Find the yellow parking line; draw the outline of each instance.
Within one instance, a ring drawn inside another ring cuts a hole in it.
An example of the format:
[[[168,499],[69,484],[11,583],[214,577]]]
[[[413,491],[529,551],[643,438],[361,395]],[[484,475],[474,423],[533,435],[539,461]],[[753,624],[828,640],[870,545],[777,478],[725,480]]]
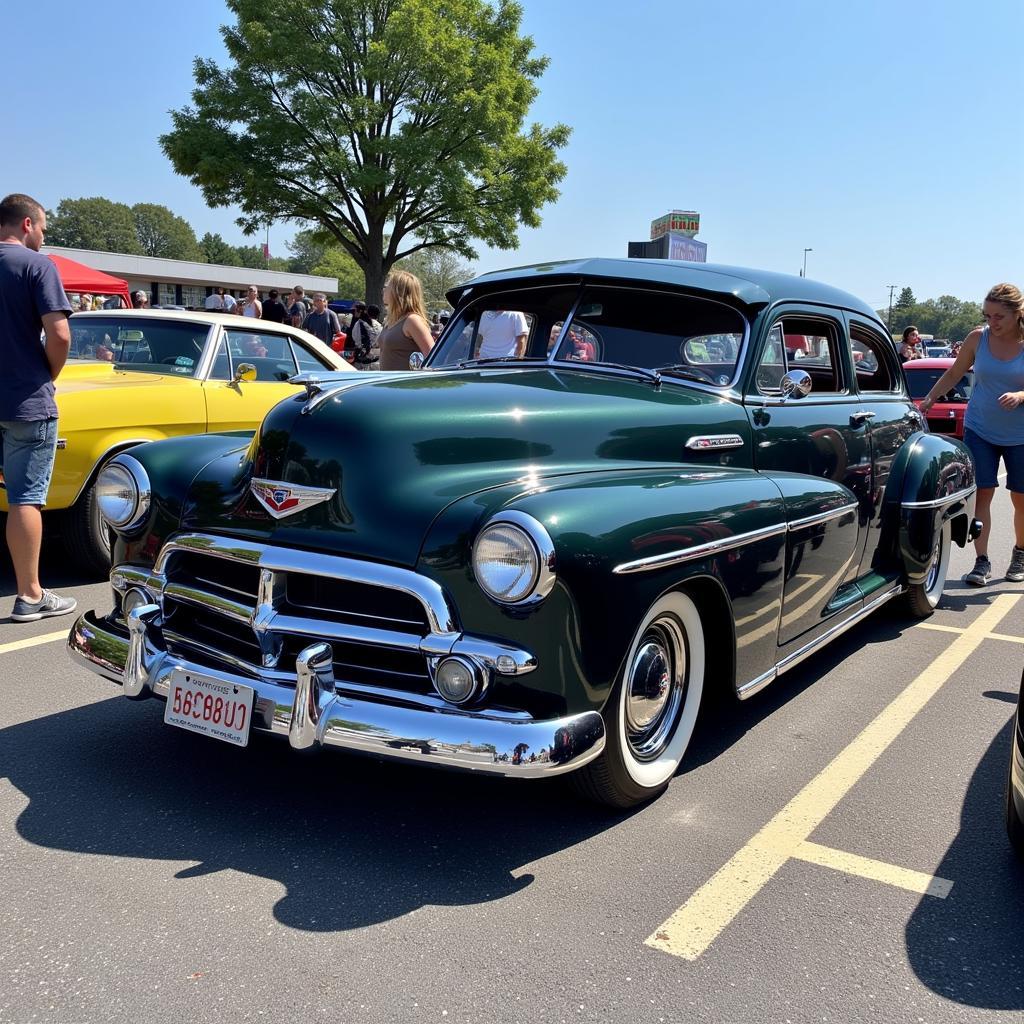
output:
[[[0,655],[11,652],[44,644],[67,638],[68,634],[68,628],[60,631],[27,638],[3,644],[0,644]]]
[[[963,633],[965,628],[938,624],[926,623],[919,623],[915,628],[952,633]],[[987,639],[992,639],[1024,644],[1024,637],[994,632],[988,634]]]
[[[888,863],[804,841],[797,847],[792,856],[797,859],[909,890],[913,892],[944,898],[949,895],[954,882],[936,876],[900,867]]]
[[[645,941],[649,946],[688,960],[696,960],[807,840],[809,836],[953,674],[961,667],[995,626],[1014,608],[1021,595],[1000,595],[841,752],[712,877],[690,897],[687,901]]]

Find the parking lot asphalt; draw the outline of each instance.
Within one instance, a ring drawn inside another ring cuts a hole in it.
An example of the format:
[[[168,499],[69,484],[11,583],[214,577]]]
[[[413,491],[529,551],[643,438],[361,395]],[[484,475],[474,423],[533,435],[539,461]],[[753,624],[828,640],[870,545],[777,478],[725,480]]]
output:
[[[1012,711],[1024,664],[1024,586],[1001,582],[978,591],[959,582],[973,555],[956,549],[942,606],[922,625],[884,609],[749,701],[706,712],[679,775],[663,798],[632,813],[612,813],[578,802],[563,781],[511,782],[390,765],[329,751],[300,757],[276,739],[257,737],[244,751],[164,726],[161,702],[129,703],[115,686],[70,663],[60,641],[71,621],[0,622],[0,1022],[358,1019],[373,1021],[1019,1021],[1024,1010],[1024,867],[1009,851],[1001,817]],[[46,556],[47,583],[74,594],[82,607],[104,607],[107,585],[74,576],[56,548]],[[997,573],[1012,546],[1008,503],[999,493],[991,546]],[[14,584],[7,568],[0,575],[0,616],[7,614]]]

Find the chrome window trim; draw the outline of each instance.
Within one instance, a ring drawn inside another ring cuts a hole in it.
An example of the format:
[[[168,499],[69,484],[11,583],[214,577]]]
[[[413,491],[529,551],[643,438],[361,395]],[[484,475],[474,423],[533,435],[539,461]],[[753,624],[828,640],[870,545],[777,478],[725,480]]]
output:
[[[765,340],[778,325],[781,330],[781,344],[786,372],[792,369],[802,369],[795,360],[791,366],[785,347],[785,331],[782,325],[786,317],[822,321],[839,330],[833,332],[832,338],[842,358],[844,347],[848,348],[850,344],[844,309],[837,307],[830,312],[821,311],[821,307],[815,306],[813,311],[790,300],[791,308],[787,311],[785,303],[780,312],[774,314],[775,318],[765,333]],[[799,401],[801,405],[814,404],[815,399],[851,399],[854,395],[853,382],[846,380],[847,368],[840,357],[838,366],[833,365],[832,369],[838,369],[841,386],[840,390],[816,392],[813,388],[809,394],[798,399],[784,397],[775,392],[767,392],[761,389],[755,379],[754,388],[749,397],[755,399],[763,399],[765,405],[784,405]]]
[[[788,525],[788,529],[792,531],[827,522],[833,519],[839,518],[851,512],[856,512],[859,507],[855,501],[847,505],[792,521]]]
[[[789,528],[787,523],[768,527],[686,548],[621,564],[613,568],[613,573],[618,575],[655,570],[725,552],[744,545],[787,533]]]
[[[978,486],[972,485],[956,492],[954,495],[945,495],[941,498],[933,498],[926,502],[900,502],[901,506],[906,509],[937,509],[968,498],[976,492]]]

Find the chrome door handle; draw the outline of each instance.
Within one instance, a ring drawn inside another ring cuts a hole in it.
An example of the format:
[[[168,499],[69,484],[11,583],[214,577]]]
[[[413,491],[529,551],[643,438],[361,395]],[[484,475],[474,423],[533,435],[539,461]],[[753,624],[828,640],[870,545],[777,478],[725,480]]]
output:
[[[862,410],[851,414],[850,419],[851,426],[855,427],[867,422],[875,418],[876,414],[874,411]]]

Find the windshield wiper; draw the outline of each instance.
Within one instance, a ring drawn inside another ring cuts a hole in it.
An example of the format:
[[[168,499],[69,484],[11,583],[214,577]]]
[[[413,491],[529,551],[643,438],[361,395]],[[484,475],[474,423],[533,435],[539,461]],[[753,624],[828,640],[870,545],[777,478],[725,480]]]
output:
[[[486,357],[462,360],[455,364],[458,369],[483,365],[498,364],[523,363],[531,365],[547,365],[549,361],[545,358],[532,357],[502,356],[504,357]]]
[[[705,372],[696,370],[691,366],[687,364],[675,364],[659,367],[658,370],[661,374],[679,377],[703,383],[713,383],[712,378]]]

